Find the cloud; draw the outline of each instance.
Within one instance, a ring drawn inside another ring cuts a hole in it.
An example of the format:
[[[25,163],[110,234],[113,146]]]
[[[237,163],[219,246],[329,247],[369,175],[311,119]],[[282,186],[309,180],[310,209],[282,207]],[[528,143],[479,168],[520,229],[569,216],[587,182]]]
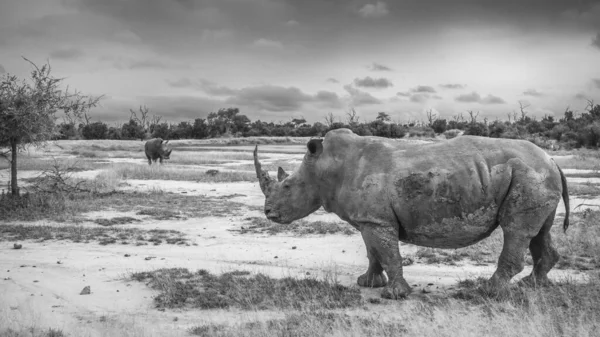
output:
[[[429,86],[426,86],[420,85],[416,87],[411,89],[410,91],[412,92],[419,93],[436,93],[436,91],[433,87]]]
[[[206,93],[210,95],[217,96],[230,96],[238,94],[238,91],[224,86],[220,86],[213,82],[207,80],[201,79],[198,87]]]
[[[375,79],[368,76],[362,79],[357,78],[354,80],[354,84],[358,87],[377,88],[385,88],[393,86],[393,84],[387,79],[385,78],[381,78]]]
[[[598,33],[595,38],[592,39],[591,45],[599,49],[600,49],[600,33]]]
[[[392,69],[384,65],[377,63],[374,62],[373,64],[368,67],[371,71],[392,71]]]
[[[444,98],[441,96],[437,95],[433,95],[432,98],[434,99],[441,100]]]
[[[429,94],[423,93],[417,93],[419,94],[415,94],[410,97],[410,101],[413,102],[419,103],[423,103],[429,100],[430,96]]]
[[[463,89],[467,86],[463,84],[451,83],[447,83],[449,84],[440,84],[439,86],[446,89]]]
[[[258,47],[271,48],[281,49],[283,48],[283,44],[281,42],[273,40],[262,38],[259,39],[254,41],[253,45]]]
[[[319,91],[315,96],[315,100],[320,103],[322,103],[327,106],[329,107],[336,108],[341,107],[341,103],[339,98],[337,94],[335,92],[325,91]]]
[[[387,8],[387,4],[383,2],[379,1],[375,4],[366,4],[361,8],[358,10],[358,14],[364,18],[379,18],[384,16],[388,14],[390,12]]]
[[[479,102],[481,101],[481,96],[476,92],[472,92],[472,93],[460,95],[456,97],[455,96],[455,101],[460,102],[464,102],[468,103]]]
[[[84,54],[81,50],[74,48],[61,48],[63,49],[58,49],[51,52],[50,53],[50,57],[55,59],[70,60],[79,58],[83,56]]]
[[[592,79],[592,82],[595,87],[599,89],[600,89],[600,78],[594,78],[596,79]],[[1,69],[1,65],[0,67]],[[1,74],[1,70],[0,72]]]
[[[355,88],[350,85],[345,85],[344,88],[350,95],[353,105],[358,106],[363,105],[376,104],[380,104],[382,101],[368,93]]]
[[[4,67],[0,64],[0,74],[2,74],[6,73],[6,71]]]
[[[492,95],[488,94],[488,96],[484,98],[479,102],[482,104],[505,104],[506,102],[505,100],[497,96]]]
[[[535,89],[530,88],[523,92],[523,95],[535,97],[541,97],[545,95],[541,92]]]
[[[339,81],[337,79],[333,78],[329,78],[325,81],[332,83],[339,83]]]
[[[285,25],[289,27],[293,27],[299,25],[298,21],[294,20],[290,20],[286,22]]]
[[[188,78],[182,78],[178,80],[172,81],[167,80],[168,85],[175,88],[180,88],[191,87],[192,85],[192,81]]]
[[[577,93],[574,97],[575,99],[582,100],[586,100],[588,99],[586,94],[582,93]]]
[[[232,38],[234,34],[231,30],[225,29],[205,29],[202,32],[201,36],[200,34],[200,40],[205,43],[214,43],[224,41]]]
[[[408,97],[412,95],[410,92],[397,92],[396,96],[397,94],[397,96]]]
[[[340,107],[341,103],[336,93],[327,91],[320,91],[315,95],[306,94],[296,87],[285,87],[269,85],[262,85],[264,86],[248,87],[238,90],[228,89],[232,96],[225,100],[228,103],[247,106],[264,110],[276,112],[291,111],[296,111],[300,109],[307,103],[315,103],[324,105],[330,107]],[[225,93],[225,87],[219,87],[224,95]]]
[[[148,59],[144,60],[135,60],[130,62],[126,67],[130,69],[167,69],[168,67],[165,63],[159,60],[153,59]]]

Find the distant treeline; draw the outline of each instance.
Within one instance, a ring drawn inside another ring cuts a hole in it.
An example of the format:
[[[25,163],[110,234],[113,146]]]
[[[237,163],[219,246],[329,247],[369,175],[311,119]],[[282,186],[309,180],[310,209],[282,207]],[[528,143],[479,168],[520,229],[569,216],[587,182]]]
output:
[[[64,122],[57,125],[57,139],[144,139],[158,137],[165,139],[198,139],[226,137],[275,136],[297,136],[301,137],[322,136],[330,130],[341,128],[347,128],[359,135],[369,135],[392,138],[415,137],[433,137],[443,133],[448,139],[463,131],[465,135],[473,135],[497,138],[527,139],[545,148],[553,147],[556,142],[564,147],[571,148],[587,147],[596,148],[600,145],[600,105],[590,102],[584,113],[577,115],[567,108],[563,117],[558,120],[551,116],[546,116],[539,120],[532,118],[522,108],[520,115],[515,113],[508,115],[508,121],[497,120],[489,121],[485,118],[478,121],[478,113],[469,112],[466,119],[462,115],[453,116],[451,120],[438,118],[429,111],[427,115],[428,121],[401,124],[392,122],[388,114],[381,111],[374,121],[359,122],[354,110],[347,114],[346,121],[337,120],[331,113],[324,118],[325,123],[317,122],[311,125],[301,118],[282,123],[252,121],[245,115],[239,113],[239,109],[233,108],[221,109],[208,115],[206,119],[198,118],[189,122],[172,123],[160,122],[160,117],[149,120],[145,118],[148,111],[140,108],[140,112],[146,112],[141,120],[134,111],[129,121],[121,125],[109,126],[101,121],[76,124],[72,122]]]

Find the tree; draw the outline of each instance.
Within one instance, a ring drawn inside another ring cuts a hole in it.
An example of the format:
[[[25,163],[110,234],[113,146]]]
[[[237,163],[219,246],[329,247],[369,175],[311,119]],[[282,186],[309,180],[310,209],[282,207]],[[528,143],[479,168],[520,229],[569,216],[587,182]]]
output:
[[[107,139],[108,126],[101,122],[94,122],[84,125],[81,131],[82,136],[86,139]]]
[[[379,112],[377,117],[376,118],[377,121],[385,122],[389,122],[391,119],[389,115],[385,112]]]
[[[70,91],[68,87],[64,89],[60,87],[64,79],[56,78],[51,75],[51,67],[49,63],[39,67],[28,59],[23,58],[33,66],[30,80],[20,79],[13,75],[5,74],[0,81],[0,148],[6,147],[7,149],[0,153],[5,159],[9,160],[11,167],[11,193],[15,196],[19,196],[19,190],[17,182],[17,155],[19,149],[24,149],[30,145],[39,146],[44,144],[56,134],[55,122],[57,113],[62,112],[67,116],[81,119],[82,114],[98,104],[101,97],[86,96],[77,91]]]

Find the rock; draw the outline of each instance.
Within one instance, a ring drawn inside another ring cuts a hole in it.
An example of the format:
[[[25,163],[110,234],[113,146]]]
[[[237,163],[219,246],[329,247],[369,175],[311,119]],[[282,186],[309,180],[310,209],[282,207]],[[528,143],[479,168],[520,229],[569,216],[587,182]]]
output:
[[[14,243],[13,248],[16,249],[21,249],[22,247],[22,245],[17,243]]]
[[[279,257],[277,256],[273,257],[276,259]]]
[[[57,261],[57,264],[62,264],[62,262],[61,261]]]
[[[422,289],[422,293],[428,294],[426,293],[431,293],[431,289],[427,287],[426,287]]]
[[[173,321],[177,322],[175,321],[178,321],[178,317],[174,317],[173,320]]]
[[[124,254],[124,257],[130,257],[130,254]]]
[[[37,280],[32,281],[35,283],[36,283],[40,282]]]
[[[297,247],[296,246],[292,246],[292,248],[294,251]]]
[[[81,292],[80,291],[80,295],[89,295],[91,292],[91,287],[89,286],[85,286]]]
[[[145,260],[150,260],[155,258],[157,257],[151,256],[147,257],[145,257]]]

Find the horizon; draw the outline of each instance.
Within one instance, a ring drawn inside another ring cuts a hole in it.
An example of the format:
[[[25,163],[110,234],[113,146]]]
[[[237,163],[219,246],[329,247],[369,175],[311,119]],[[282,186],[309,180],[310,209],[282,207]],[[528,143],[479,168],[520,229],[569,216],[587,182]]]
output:
[[[309,123],[322,122],[329,113],[342,120],[351,108],[355,108],[361,121],[373,121],[379,112],[386,112],[395,122],[424,121],[428,110],[447,120],[460,113],[466,117],[469,110],[480,112],[479,118],[507,120],[507,114],[519,110],[519,102],[528,105],[528,116],[540,119],[546,115],[561,118],[566,108],[581,113],[590,101],[600,100],[600,0],[556,1],[531,0],[502,2],[488,0],[430,1],[427,5],[415,0],[398,3],[390,1],[246,0],[107,0],[21,0],[0,4],[0,76],[9,73],[24,79],[32,68],[21,56],[39,64],[49,61],[55,77],[65,77],[64,84],[90,95],[105,95],[100,107],[90,110],[91,119],[109,124],[129,121],[130,109],[136,111],[142,105],[172,124],[202,118],[222,108],[236,107],[252,121],[283,122],[302,117]]]

